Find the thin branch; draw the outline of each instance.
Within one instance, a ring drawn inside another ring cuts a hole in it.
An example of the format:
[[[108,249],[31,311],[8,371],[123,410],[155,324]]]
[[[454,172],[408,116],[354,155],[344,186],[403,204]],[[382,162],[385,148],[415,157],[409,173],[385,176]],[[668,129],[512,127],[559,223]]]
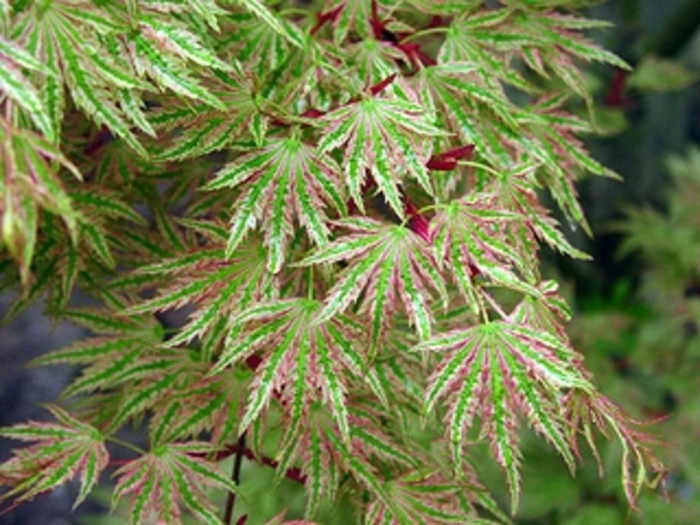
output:
[[[237,487],[240,483],[240,475],[243,457],[244,457],[246,449],[245,440],[245,431],[239,438],[237,443],[232,474],[232,479]],[[226,525],[231,525],[236,496],[235,492],[229,492],[226,503],[225,512],[223,522]]]

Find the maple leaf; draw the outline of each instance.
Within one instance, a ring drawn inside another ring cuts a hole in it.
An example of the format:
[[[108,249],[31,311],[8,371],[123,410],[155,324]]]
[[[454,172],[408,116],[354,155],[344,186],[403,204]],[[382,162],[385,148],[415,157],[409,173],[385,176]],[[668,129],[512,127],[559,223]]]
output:
[[[186,97],[204,102],[209,105],[220,109],[224,109],[224,104],[206,88],[202,86],[202,82],[189,72],[193,69],[186,66],[188,62],[193,62],[203,67],[224,71],[230,70],[231,66],[219,59],[214,52],[203,45],[197,35],[189,30],[187,26],[165,12],[160,16],[156,13],[149,13],[145,10],[140,12],[133,23],[135,30],[128,46],[120,47],[132,61],[135,71],[141,76],[148,76],[160,87]]]
[[[101,332],[113,331],[112,335],[95,336],[42,356],[33,361],[34,365],[48,365],[62,363],[85,365],[80,374],[63,392],[64,397],[95,391],[110,393],[108,399],[98,397],[94,406],[87,406],[83,412],[99,427],[114,432],[126,423],[138,418],[147,410],[153,411],[148,426],[152,444],[160,444],[168,440],[197,436],[204,430],[213,431],[214,435],[226,438],[234,429],[232,419],[237,413],[230,408],[238,401],[232,383],[210,373],[210,363],[200,357],[199,353],[186,348],[171,348],[162,344],[162,328],[149,317],[141,318],[133,315],[132,319],[103,312],[87,310],[73,310],[65,316],[82,325],[93,329],[100,327]]]
[[[502,80],[529,93],[538,91],[533,84],[525,80],[509,53],[518,52],[518,46],[532,44],[533,40],[529,38],[512,34],[509,22],[516,11],[512,6],[506,8],[481,11],[472,9],[453,20],[448,29],[438,55],[438,62],[447,64],[456,62],[467,61],[474,63],[483,81],[489,82],[495,79]],[[486,76],[490,71],[490,79]]]
[[[210,374],[211,364],[197,358],[194,354],[190,354],[191,358],[187,363],[181,357],[178,363],[184,366],[174,367],[146,381],[134,393],[126,391],[120,398],[119,412],[113,419],[118,422],[120,416],[131,416],[150,407],[154,415],[149,422],[149,437],[152,444],[157,445],[172,441],[196,438],[206,433],[209,441],[218,444],[223,444],[237,433],[239,406],[242,399],[239,383],[231,380],[229,374]]]
[[[399,72],[397,61],[403,59],[404,55],[393,47],[385,45],[373,39],[366,39],[349,45],[347,50],[357,70],[357,77],[364,84],[377,84]]]
[[[63,394],[66,398],[81,393],[115,388],[148,375],[159,373],[182,361],[155,351],[162,338],[162,328],[153,318],[134,316],[130,317],[118,314],[107,308],[101,310],[85,308],[63,311],[64,318],[101,334],[39,357],[32,364],[44,366],[59,363],[80,364],[88,364],[80,376],[67,387]]]
[[[160,106],[150,111],[149,118],[154,127],[162,132],[167,132],[167,140],[158,155],[158,159],[170,161],[198,157],[225,148],[247,132],[252,136],[256,144],[262,145],[268,126],[268,118],[262,113],[251,82],[247,80],[239,62],[234,58],[231,72],[215,71],[215,77],[211,82],[213,91],[222,103],[222,107],[212,107],[206,104],[184,101],[178,97],[162,97]]]
[[[572,312],[568,305],[558,292],[559,286],[557,282],[550,280],[546,280],[539,283],[537,287],[541,295],[537,298],[526,296],[515,307],[509,316],[517,323],[551,333],[564,342],[568,341],[565,323],[571,320]],[[581,369],[584,369],[581,363]]]
[[[509,231],[509,223],[519,221],[519,214],[499,206],[494,196],[500,195],[497,191],[492,194],[485,190],[484,192],[475,193],[441,206],[430,224],[430,235],[433,240],[436,261],[440,269],[447,268],[454,278],[459,290],[475,311],[482,309],[483,300],[479,295],[479,289],[475,279],[480,274],[487,276],[493,283],[538,297],[538,290],[518,275],[517,270],[529,277],[528,267],[524,266],[522,253],[515,249]]]
[[[581,34],[584,29],[607,27],[609,23],[577,17],[573,15],[549,12],[544,13],[524,12],[513,18],[513,32],[525,35],[532,40],[532,45],[522,47],[522,56],[529,67],[538,73],[547,76],[542,65],[546,63],[550,70],[559,77],[576,93],[590,104],[592,100],[581,70],[575,66],[574,59],[607,63],[628,71],[630,66],[614,54],[605,50]]]
[[[134,155],[132,150],[126,142],[115,139],[107,129],[103,127],[91,137],[89,142],[82,149],[83,155],[87,157],[87,161],[84,165],[84,171],[89,172],[94,171],[94,182],[101,185],[105,189],[109,188],[116,189],[117,184],[120,189],[132,186],[138,177],[162,175],[164,166],[159,166],[149,159]],[[153,112],[149,112],[149,119],[153,117]]]
[[[439,472],[422,472],[418,470],[410,470],[394,478],[387,483],[387,491],[395,505],[402,509],[404,515],[409,521],[401,520],[394,516],[389,507],[380,500],[375,500],[369,504],[366,513],[366,523],[373,524],[433,523],[438,524],[449,523],[492,524],[509,522],[499,510],[497,505],[488,495],[478,481],[474,473],[470,473],[469,480],[454,480]],[[479,517],[476,505],[490,510],[500,520],[494,521]]]
[[[298,46],[290,45],[291,41],[288,35],[295,35],[291,38],[297,42],[304,42],[304,36],[299,28],[289,21],[282,19],[278,20],[283,32],[278,31],[265,24],[260,24],[259,18],[252,13],[241,12],[230,14],[226,19],[227,37],[222,43],[238,61],[249,66],[259,79],[264,79],[268,74],[283,65]]]
[[[287,427],[279,448],[278,477],[284,474],[297,459],[300,463],[308,493],[306,515],[312,517],[324,495],[334,500],[343,472],[349,472],[380,501],[400,514],[387,491],[387,482],[382,475],[389,476],[393,473],[417,467],[416,459],[388,429],[385,423],[387,412],[376,408],[373,400],[355,398],[348,403],[349,439],[345,438],[332,415],[320,405],[309,406],[301,425]],[[382,469],[376,467],[379,461]]]
[[[492,453],[506,473],[511,492],[513,508],[517,508],[520,488],[518,433],[518,414],[522,414],[533,429],[550,441],[573,471],[574,460],[561,404],[566,390],[577,389],[588,392],[593,388],[576,364],[579,359],[574,351],[552,334],[504,320],[480,324],[466,329],[450,331],[418,344],[416,350],[443,353],[444,357],[430,378],[425,397],[425,410],[431,413],[441,397],[448,398],[447,429],[455,465],[461,465],[466,431],[473,425],[476,414],[480,415],[481,437],[488,436]]]
[[[223,338],[229,318],[264,300],[272,300],[276,295],[279,285],[271,274],[265,270],[266,253],[260,238],[252,238],[240,244],[230,258],[226,259],[223,244],[227,235],[225,228],[208,221],[184,221],[195,231],[205,232],[212,237],[212,246],[205,248],[196,248],[180,256],[140,268],[133,276],[137,283],[143,276],[145,286],[150,287],[162,283],[155,297],[130,307],[130,312],[136,313],[168,311],[188,306],[193,307],[189,320],[174,337],[167,341],[168,346],[176,346],[200,337],[203,344],[203,355],[212,355],[213,349]]]
[[[14,487],[0,496],[0,501],[12,497],[18,502],[27,501],[44,492],[54,489],[70,480],[76,475],[80,475],[82,479],[80,490],[73,507],[75,508],[84,500],[97,483],[100,473],[106,468],[109,458],[102,434],[95,428],[72,417],[60,407],[48,406],[49,410],[56,419],[56,423],[33,422],[0,429],[0,437],[36,443],[31,446],[15,451],[12,458],[0,465],[0,485],[8,485]]]
[[[0,62],[4,65],[0,70],[0,90],[6,96],[25,110],[38,128],[50,143],[55,141],[57,131],[54,127],[39,93],[35,86],[25,76],[22,71],[23,69],[51,76],[56,74],[35,58],[21,46],[3,36],[0,36]]]
[[[242,3],[246,9],[253,13],[269,27],[282,36],[288,41],[294,45],[299,47],[303,47],[304,43],[298,30],[293,24],[289,24],[271,12],[269,8],[260,0],[242,0]]]
[[[35,252],[39,219],[39,209],[43,208],[59,216],[63,220],[70,236],[69,242],[76,242],[79,216],[58,174],[59,168],[65,168],[78,179],[82,177],[77,168],[64,156],[56,146],[37,133],[15,127],[3,116],[0,121],[0,240],[19,265],[21,278],[24,283],[28,281],[30,268]]]
[[[431,334],[432,315],[430,305],[433,296],[437,291],[445,306],[447,295],[442,277],[438,271],[431,249],[420,236],[404,226],[384,223],[373,219],[363,218],[350,218],[336,222],[339,226],[349,231],[349,235],[342,236],[305,259],[299,264],[306,265],[349,261],[350,265],[339,274],[337,281],[328,293],[323,310],[320,315],[322,319],[328,319],[350,307],[364,293],[359,306],[359,312],[368,314],[371,325],[371,355],[375,354],[380,340],[395,313],[402,310],[406,313],[422,340]]]
[[[489,162],[503,170],[512,170],[514,153],[541,168],[542,178],[563,210],[589,232],[572,184],[578,169],[609,176],[616,176],[590,157],[575,133],[585,133],[591,129],[588,124],[565,113],[560,107],[566,96],[549,94],[526,108],[518,108],[509,99],[498,81],[503,81],[534,95],[542,92],[521,78],[512,57],[519,56],[538,74],[548,78],[551,72],[557,75],[575,92],[591,104],[583,75],[573,62],[575,57],[609,63],[624,67],[615,56],[603,50],[580,35],[582,29],[602,26],[599,22],[551,12],[539,13],[525,9],[509,7],[485,12],[475,12],[455,20],[449,29],[439,55],[440,65],[420,71],[419,82],[421,92],[433,107],[443,114],[442,120],[461,135],[465,141],[476,144],[478,152],[488,152]]]
[[[307,505],[307,516],[312,516],[321,494],[334,498],[339,473],[349,472],[363,491],[363,515],[368,523],[398,523],[408,525],[418,522],[441,523],[463,523],[467,515],[469,523],[495,523],[489,520],[480,519],[475,506],[486,509],[504,523],[509,522],[478,481],[472,468],[465,468],[463,478],[457,481],[437,472],[426,472],[420,469],[422,453],[410,448],[411,444],[391,431],[392,425],[386,423],[392,408],[380,409],[373,401],[354,398],[349,405],[352,439],[349,443],[343,441],[336,427],[324,411],[316,409],[311,411],[297,437],[285,435],[281,466],[292,450],[301,457],[309,501],[315,502],[311,509]]]
[[[325,207],[332,206],[341,214],[345,209],[342,185],[336,164],[329,155],[317,152],[294,135],[286,138],[270,140],[265,147],[247,154],[224,166],[206,187],[211,190],[229,187],[241,189],[232,206],[234,211],[231,221],[231,230],[226,249],[226,256],[230,257],[247,233],[260,221],[265,232],[264,241],[268,249],[268,269],[273,273],[277,273],[283,265],[285,252],[296,220],[303,226],[312,240],[318,245],[325,245],[330,232],[327,225],[328,219],[324,211]]]
[[[528,149],[527,155],[544,168],[542,179],[561,208],[568,216],[580,224],[590,235],[590,228],[586,221],[574,187],[577,174],[584,170],[591,173],[619,179],[615,172],[603,166],[591,157],[583,143],[575,134],[591,132],[590,125],[562,109],[566,96],[554,96],[542,97],[533,104],[530,114],[527,118],[532,137],[538,139],[539,147]],[[541,212],[535,216],[542,216]]]
[[[343,163],[346,182],[351,196],[362,211],[362,188],[366,172],[370,174],[392,209],[397,216],[404,218],[404,207],[399,188],[405,173],[414,177],[428,194],[433,194],[426,163],[431,155],[431,138],[444,135],[444,131],[435,127],[422,107],[409,98],[400,98],[394,89],[392,97],[367,96],[360,100],[334,110],[324,116],[323,120],[329,124],[317,146],[322,153],[343,147],[345,151]]]
[[[409,350],[417,343],[415,336],[399,319],[387,332],[384,338],[383,345],[384,352],[373,362],[373,369],[376,373],[381,389],[374,388],[383,405],[391,408],[399,418],[399,421],[407,433],[411,415],[420,414],[420,406],[424,398],[425,387],[424,368],[418,355]],[[384,392],[387,399],[383,399],[379,392]]]
[[[91,184],[84,184],[72,190],[71,196],[81,215],[78,230],[78,245],[76,267],[75,271],[81,271],[92,263],[97,262],[109,268],[115,268],[117,261],[114,256],[123,250],[127,235],[122,234],[122,227],[123,221],[128,221],[134,229],[142,227],[141,231],[146,238],[146,220],[129,205],[123,201],[119,193],[108,189],[104,187]],[[130,252],[135,255],[141,251],[132,249]],[[88,249],[80,250],[81,246]]]
[[[181,503],[192,512],[199,522],[209,525],[222,523],[213,505],[206,499],[204,488],[208,486],[222,488],[232,492],[237,492],[237,486],[226,475],[220,472],[216,464],[200,456],[214,452],[216,448],[207,443],[191,441],[187,443],[170,443],[159,445],[149,452],[125,464],[115,474],[118,479],[113,495],[112,507],[123,497],[131,496],[131,522],[137,524],[150,522],[152,518],[164,520],[168,523],[183,524],[180,507]]]
[[[456,18],[451,26],[440,54],[441,61],[478,59],[489,65],[494,73],[514,85],[532,92],[532,88],[515,73],[516,67],[512,57],[519,55],[533,71],[546,78],[550,71],[557,75],[576,93],[585,99],[591,100],[581,70],[575,66],[573,58],[608,63],[624,69],[630,69],[626,63],[581,35],[581,30],[604,27],[607,23],[549,11],[540,12],[526,8],[509,6],[501,9],[469,13],[465,16]]]
[[[446,128],[458,134],[463,142],[475,145],[475,150],[488,159],[492,165],[512,169],[513,153],[519,145],[521,124],[515,118],[522,111],[509,100],[502,85],[489,75],[480,75],[480,67],[487,68],[464,59],[421,69],[417,76],[418,91],[428,107],[435,113]]]
[[[522,219],[520,232],[527,249],[519,249],[522,258],[528,261],[529,266],[537,266],[537,260],[527,256],[527,251],[534,255],[531,251],[531,246],[535,245],[538,241],[542,241],[552,248],[575,259],[589,260],[590,256],[572,246],[561,231],[558,221],[551,217],[548,210],[540,204],[536,192],[532,186],[532,177],[525,173],[498,180],[499,196],[502,205],[520,215]],[[581,214],[577,216],[580,223],[586,228],[585,217]],[[566,195],[575,198],[572,194]],[[551,191],[556,192],[556,188]]]
[[[228,12],[217,5],[215,0],[193,0],[188,6],[192,8],[194,12],[205,20],[208,26],[212,28],[214,31],[219,32],[220,30],[217,17],[228,14]]]
[[[616,437],[622,448],[622,483],[624,492],[629,503],[635,507],[641,489],[646,485],[655,488],[666,474],[666,469],[659,459],[655,457],[651,449],[651,445],[659,445],[659,440],[639,429],[644,424],[632,418],[620,407],[598,392],[573,390],[565,397],[563,404],[566,416],[572,423],[572,439],[575,440],[579,431],[585,438],[597,461],[601,475],[603,474],[603,464],[594,439],[593,429],[597,428],[607,439],[612,434]]]
[[[300,424],[309,405],[319,400],[329,406],[344,438],[348,438],[350,430],[348,424],[345,375],[351,371],[358,375],[365,367],[363,354],[365,345],[358,325],[347,317],[337,316],[320,320],[321,302],[309,299],[287,299],[251,307],[231,321],[232,327],[221,355],[213,371],[218,372],[257,352],[262,352],[263,361],[257,368],[249,391],[248,402],[240,423],[241,431],[247,428],[258,416],[276,392],[279,401],[286,402],[290,428]]]
[[[44,104],[54,129],[61,129],[65,105],[64,83],[66,84],[75,103],[97,122],[108,126],[111,132],[123,139],[136,151],[145,157],[146,151],[137,139],[127,122],[127,107],[120,104],[119,93],[121,89],[136,91],[150,88],[149,84],[138,77],[118,53],[103,42],[128,28],[116,16],[104,9],[87,9],[69,2],[56,2],[44,8],[33,6],[17,14],[23,28],[19,42],[26,42],[26,48],[45,64],[54,73],[46,77],[43,84]],[[95,38],[99,33],[105,40]]]

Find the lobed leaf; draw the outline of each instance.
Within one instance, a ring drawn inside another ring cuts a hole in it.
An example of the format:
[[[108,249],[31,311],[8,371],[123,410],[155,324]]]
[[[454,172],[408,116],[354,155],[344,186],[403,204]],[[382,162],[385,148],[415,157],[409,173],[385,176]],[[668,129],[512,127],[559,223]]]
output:
[[[260,221],[265,233],[264,241],[268,249],[268,270],[277,274],[281,268],[295,221],[304,227],[309,237],[318,245],[325,245],[329,236],[328,219],[324,211],[327,206],[332,206],[341,214],[345,208],[343,191],[336,164],[329,155],[318,154],[313,148],[293,136],[288,138],[271,141],[264,148],[247,154],[222,168],[207,188],[218,189],[227,187],[240,188],[240,193],[233,204],[234,210],[226,253],[230,257],[248,233]]]
[[[215,374],[255,353],[261,353],[262,363],[257,369],[248,395],[248,402],[240,424],[241,432],[248,428],[270,402],[274,391],[278,399],[284,400],[287,407],[290,427],[297,426],[310,406],[318,401],[328,405],[344,439],[349,440],[350,431],[345,398],[348,372],[356,368],[358,360],[361,361],[365,343],[355,327],[341,317],[330,319],[318,318],[322,305],[317,301],[305,299],[289,299],[260,306],[244,313],[233,322],[242,328],[232,330],[226,341],[225,347],[214,370]]]
[[[343,163],[347,186],[354,201],[362,211],[362,188],[368,171],[396,216],[404,218],[405,212],[400,191],[404,174],[412,175],[429,195],[433,192],[425,164],[431,156],[429,139],[446,133],[433,125],[425,111],[412,101],[396,98],[368,97],[335,110],[322,117],[329,124],[318,146],[322,153],[343,147],[345,151]]]
[[[349,266],[340,273],[337,281],[329,291],[320,319],[329,319],[338,313],[346,310],[365,292],[359,304],[359,311],[368,315],[370,323],[371,344],[370,351],[372,355],[376,354],[380,342],[393,316],[402,309],[408,316],[421,339],[429,337],[432,325],[431,300],[435,292],[446,302],[445,285],[440,274],[432,269],[436,266],[430,248],[422,238],[403,226],[390,225],[371,219],[350,219],[338,221],[338,225],[348,229],[350,233],[319,249],[299,264],[306,265],[350,261]]]
[[[211,445],[194,441],[187,443],[169,443],[160,445],[138,458],[130,461],[116,472],[117,484],[113,494],[112,507],[121,499],[131,495],[131,523],[142,523],[152,516],[158,519],[165,519],[171,523],[182,524],[182,518],[179,508],[180,503],[191,511],[201,524],[222,524],[212,503],[206,499],[204,488],[210,486],[224,489],[236,493],[238,487],[211,461],[204,459],[203,455],[216,450]]]
[[[34,442],[31,446],[15,451],[13,457],[0,465],[0,484],[12,487],[1,496],[0,500],[12,498],[19,502],[28,501],[40,494],[54,489],[78,475],[82,478],[80,490],[73,507],[82,503],[97,483],[100,473],[107,467],[109,455],[104,443],[104,436],[95,428],[74,418],[62,409],[49,405],[49,410],[56,419],[57,423],[45,423],[33,422],[0,429],[0,436],[9,439]]]
[[[517,413],[521,413],[533,429],[550,441],[572,469],[574,464],[572,446],[567,437],[565,420],[561,404],[567,390],[591,391],[592,387],[580,369],[575,353],[557,338],[549,333],[504,321],[493,321],[470,328],[445,333],[417,345],[415,350],[439,352],[445,355],[430,378],[425,398],[425,411],[433,411],[440,398],[448,398],[448,431],[455,465],[461,465],[466,431],[473,425],[476,415],[480,416],[482,437],[488,436],[492,453],[506,473],[511,490],[512,508],[517,508],[520,487]]]

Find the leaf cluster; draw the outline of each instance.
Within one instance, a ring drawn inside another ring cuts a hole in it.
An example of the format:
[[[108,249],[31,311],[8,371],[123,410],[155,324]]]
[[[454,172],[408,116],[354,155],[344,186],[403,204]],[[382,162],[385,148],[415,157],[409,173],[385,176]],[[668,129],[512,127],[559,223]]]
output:
[[[516,509],[521,488],[519,428],[528,426],[555,448],[573,472],[585,441],[597,456],[596,431],[623,444],[622,480],[631,504],[645,481],[662,468],[636,423],[599,392],[563,328],[570,314],[554,283],[541,277],[538,252],[545,245],[579,259],[587,256],[570,245],[541,198],[548,191],[570,220],[588,228],[574,190],[576,179],[586,173],[613,175],[588,155],[579,136],[592,130],[586,115],[572,114],[566,100],[577,97],[592,105],[580,63],[594,61],[625,68],[625,64],[583,34],[604,24],[578,16],[569,1],[501,2],[496,9],[474,0],[455,2],[328,1],[316,11],[276,2],[106,0],[98,3],[38,0],[0,3],[0,128],[3,138],[0,160],[0,263],[3,288],[23,287],[11,316],[45,293],[48,314],[89,327],[92,337],[38,359],[36,365],[75,364],[82,372],[63,393],[71,412],[52,407],[57,423],[33,423],[4,430],[4,436],[34,442],[0,467],[0,483],[12,486],[9,495],[23,501],[81,475],[81,502],[110,463],[107,442],[135,448],[115,435],[126,426],[142,427],[150,445],[114,471],[113,501],[129,500],[131,521],[181,523],[184,510],[203,523],[219,523],[210,490],[238,491],[238,475],[224,477],[219,464],[229,456],[275,467],[278,476],[304,484],[307,520],[325,503],[348,498],[362,523],[484,523],[509,521],[480,481],[469,452],[482,441],[503,471]],[[100,306],[76,309],[69,301],[75,289],[92,296]]]

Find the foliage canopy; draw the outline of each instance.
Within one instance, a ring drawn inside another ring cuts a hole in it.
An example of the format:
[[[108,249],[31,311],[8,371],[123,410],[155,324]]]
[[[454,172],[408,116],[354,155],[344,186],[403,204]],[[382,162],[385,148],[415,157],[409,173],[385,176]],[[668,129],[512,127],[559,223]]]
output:
[[[2,288],[22,290],[7,319],[45,294],[48,314],[89,328],[92,337],[38,359],[36,365],[76,364],[82,371],[64,393],[68,408],[50,407],[56,422],[23,424],[0,431],[6,437],[31,442],[0,467],[0,483],[12,488],[1,497],[26,501],[79,475],[81,503],[110,464],[110,448],[123,426],[146,428],[150,445],[117,469],[112,501],[129,500],[132,523],[181,523],[186,511],[204,523],[219,523],[210,489],[239,490],[218,464],[232,456],[274,466],[278,474],[305,484],[307,521],[315,518],[323,501],[349,498],[361,523],[480,523],[509,521],[481,484],[469,453],[482,441],[504,471],[515,510],[521,486],[519,429],[526,425],[554,447],[574,472],[583,440],[597,456],[595,431],[621,442],[623,486],[632,505],[641,486],[661,468],[637,424],[599,392],[563,328],[570,315],[554,281],[542,279],[537,253],[543,244],[576,258],[587,257],[569,244],[540,197],[547,191],[572,223],[588,229],[573,186],[582,174],[614,175],[589,156],[578,136],[593,130],[585,111],[571,112],[572,101],[593,105],[580,63],[595,62],[627,67],[583,34],[606,24],[581,17],[570,0],[501,1],[335,0],[304,10],[284,1],[0,0],[0,199]],[[94,297],[97,306],[77,309],[70,300],[76,288]]]

